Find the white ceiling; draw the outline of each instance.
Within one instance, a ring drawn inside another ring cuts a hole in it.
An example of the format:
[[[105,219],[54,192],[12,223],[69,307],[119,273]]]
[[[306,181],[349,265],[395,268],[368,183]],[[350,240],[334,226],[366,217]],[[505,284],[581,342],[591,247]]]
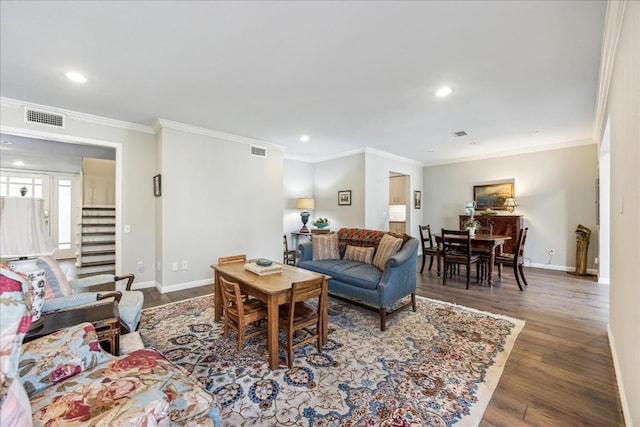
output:
[[[284,146],[288,157],[317,160],[369,146],[430,165],[591,142],[606,1],[544,1],[278,2],[140,1],[4,1],[0,2],[0,96],[146,125],[160,118],[248,137]],[[72,84],[63,74],[70,69],[84,73],[89,81],[83,85]],[[449,98],[436,98],[433,93],[445,83],[454,89]],[[304,132],[312,138],[305,144],[298,139]],[[450,134],[463,130],[469,135],[457,138]]]

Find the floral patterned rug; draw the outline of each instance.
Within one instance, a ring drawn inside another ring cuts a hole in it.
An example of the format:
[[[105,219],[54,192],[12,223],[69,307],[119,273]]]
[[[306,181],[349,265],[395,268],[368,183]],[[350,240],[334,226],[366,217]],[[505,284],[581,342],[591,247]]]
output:
[[[313,343],[296,350],[294,369],[288,369],[284,351],[280,353],[280,369],[272,372],[268,367],[265,335],[260,335],[245,341],[243,350],[237,351],[235,334],[223,338],[221,324],[214,322],[213,295],[144,310],[139,330],[145,346],[157,348],[171,360],[187,369],[216,395],[223,408],[223,426],[477,426],[490,400],[516,338],[524,325],[524,321],[419,297],[417,313],[407,309],[387,322],[387,331],[380,332],[378,315],[329,298],[329,342],[320,354]]]

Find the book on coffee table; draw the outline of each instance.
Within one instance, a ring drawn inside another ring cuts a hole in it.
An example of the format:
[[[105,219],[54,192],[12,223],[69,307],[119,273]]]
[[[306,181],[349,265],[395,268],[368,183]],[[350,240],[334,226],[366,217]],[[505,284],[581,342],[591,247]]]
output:
[[[264,275],[277,274],[282,272],[282,266],[279,264],[273,264],[269,266],[262,266],[258,265],[254,262],[249,262],[245,264],[244,268],[249,271],[262,276]]]

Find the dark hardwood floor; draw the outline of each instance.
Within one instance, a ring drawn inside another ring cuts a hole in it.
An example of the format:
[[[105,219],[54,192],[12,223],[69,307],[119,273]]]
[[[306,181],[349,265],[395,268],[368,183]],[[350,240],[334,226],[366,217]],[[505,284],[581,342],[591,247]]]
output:
[[[480,426],[623,426],[624,424],[607,334],[609,287],[597,283],[593,277],[578,277],[562,272],[531,268],[524,268],[529,285],[524,292],[519,292],[511,271],[506,269],[502,279],[491,288],[472,284],[469,290],[465,289],[465,274],[447,280],[447,286],[443,288],[441,279],[436,276],[434,264],[433,271],[418,275],[418,295],[519,318],[526,321],[526,325],[518,337]],[[144,289],[146,308],[212,293],[213,285],[165,294],[161,294],[155,289]],[[378,327],[378,316],[371,313],[371,327]],[[387,327],[393,328],[394,319],[389,319]]]

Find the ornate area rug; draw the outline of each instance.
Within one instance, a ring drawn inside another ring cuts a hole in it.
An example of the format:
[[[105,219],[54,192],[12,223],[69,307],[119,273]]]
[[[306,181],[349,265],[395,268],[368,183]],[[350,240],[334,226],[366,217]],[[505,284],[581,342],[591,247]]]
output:
[[[524,325],[523,321],[434,300],[418,297],[418,311],[405,310],[387,322],[387,331],[380,332],[378,315],[329,298],[329,342],[320,354],[313,343],[296,350],[294,369],[287,369],[285,352],[280,353],[280,369],[271,372],[267,363],[266,338],[263,334],[247,340],[242,351],[236,349],[236,337],[233,331],[227,340],[222,335],[222,326],[214,321],[213,299],[211,295],[150,309],[144,310],[139,330],[145,346],[157,348],[170,359],[188,370],[216,395],[223,408],[223,424],[229,426],[477,426],[491,398],[515,340]]]

